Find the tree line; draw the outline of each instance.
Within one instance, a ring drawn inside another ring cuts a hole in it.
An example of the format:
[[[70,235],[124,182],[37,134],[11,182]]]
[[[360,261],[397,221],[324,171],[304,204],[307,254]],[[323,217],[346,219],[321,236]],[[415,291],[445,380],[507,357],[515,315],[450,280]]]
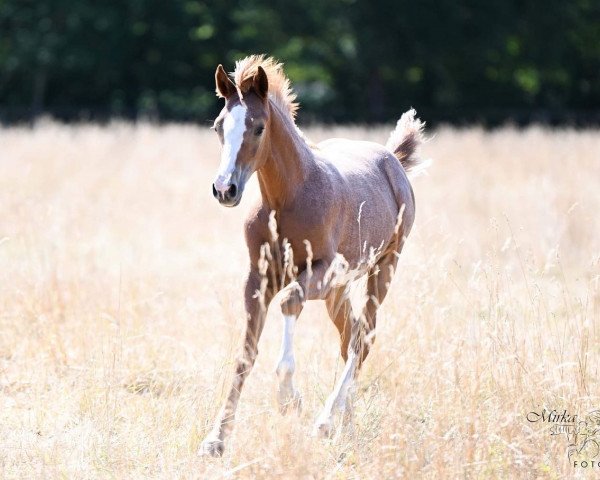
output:
[[[220,62],[230,71],[236,60],[250,53],[267,53],[283,61],[301,102],[300,120],[327,122],[378,122],[394,120],[411,105],[431,121],[500,123],[509,120],[524,124],[530,121],[600,123],[600,3],[596,0],[331,0],[222,0],[212,1],[190,0],[0,0],[0,121],[26,120],[46,113],[64,119],[146,118],[203,122],[215,116],[221,104],[214,97],[214,69]]]

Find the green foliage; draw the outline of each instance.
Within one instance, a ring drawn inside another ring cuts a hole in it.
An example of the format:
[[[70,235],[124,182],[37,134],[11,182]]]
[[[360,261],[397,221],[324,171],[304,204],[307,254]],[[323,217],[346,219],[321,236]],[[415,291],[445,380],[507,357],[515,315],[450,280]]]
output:
[[[492,0],[485,2],[474,0],[330,0],[322,3],[314,0],[223,0],[212,2],[200,0],[108,0],[101,2],[86,0],[0,0],[0,116],[20,118],[47,112],[66,118],[148,115],[155,118],[203,121],[215,115],[220,105],[214,98],[214,69],[219,62],[232,69],[234,61],[250,53],[268,53],[283,61],[302,102],[301,118],[355,122],[392,120],[412,105],[429,118],[454,120],[469,119],[496,121],[533,111],[595,113],[600,107],[600,4],[592,0]]]

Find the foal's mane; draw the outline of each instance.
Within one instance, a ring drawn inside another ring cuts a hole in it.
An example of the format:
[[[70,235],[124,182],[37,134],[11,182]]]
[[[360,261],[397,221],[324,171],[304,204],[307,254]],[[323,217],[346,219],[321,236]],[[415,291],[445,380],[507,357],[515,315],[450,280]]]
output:
[[[283,71],[283,64],[277,62],[274,58],[263,55],[251,55],[236,62],[235,70],[232,75],[237,86],[243,94],[248,91],[252,84],[252,80],[259,66],[263,68],[268,78],[268,90],[270,99],[282,110],[289,113],[293,120],[299,105],[296,101],[296,94],[292,91],[289,79],[285,75]]]

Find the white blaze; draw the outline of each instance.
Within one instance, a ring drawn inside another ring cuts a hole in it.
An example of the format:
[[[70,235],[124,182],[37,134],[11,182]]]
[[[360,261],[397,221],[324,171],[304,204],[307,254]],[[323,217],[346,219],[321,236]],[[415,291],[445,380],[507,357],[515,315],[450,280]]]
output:
[[[215,181],[215,188],[222,193],[226,192],[230,184],[230,179],[235,167],[235,162],[243,141],[243,135],[246,129],[245,120],[247,110],[246,106],[240,104],[235,106],[225,117],[223,127],[224,142],[221,154],[221,160]]]

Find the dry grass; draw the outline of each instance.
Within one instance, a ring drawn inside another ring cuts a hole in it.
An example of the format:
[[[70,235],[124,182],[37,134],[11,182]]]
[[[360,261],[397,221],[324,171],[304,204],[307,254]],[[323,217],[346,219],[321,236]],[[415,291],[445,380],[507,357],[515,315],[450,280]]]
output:
[[[547,425],[527,423],[525,415],[544,406],[581,414],[599,406],[600,238],[600,132],[546,129],[438,130],[423,152],[436,160],[429,176],[416,179],[417,221],[379,320],[377,341],[361,375],[356,400],[356,437],[341,436],[329,442],[308,437],[312,423],[341,370],[337,334],[320,303],[308,306],[300,319],[296,340],[297,380],[306,404],[302,417],[280,417],[276,406],[274,369],[281,325],[276,307],[270,312],[257,363],[244,391],[233,436],[223,459],[202,459],[195,454],[222,397],[243,330],[242,282],[247,260],[240,227],[248,198],[236,209],[223,209],[211,198],[210,183],[218,160],[218,143],[211,131],[189,126],[122,125],[66,127],[48,123],[33,129],[0,129],[0,471],[3,478],[216,478],[226,475],[237,478],[495,478],[556,478],[584,473],[568,463],[565,436],[550,436]],[[385,141],[389,129],[308,130],[314,141],[336,134]],[[246,195],[257,195],[255,184]]]

